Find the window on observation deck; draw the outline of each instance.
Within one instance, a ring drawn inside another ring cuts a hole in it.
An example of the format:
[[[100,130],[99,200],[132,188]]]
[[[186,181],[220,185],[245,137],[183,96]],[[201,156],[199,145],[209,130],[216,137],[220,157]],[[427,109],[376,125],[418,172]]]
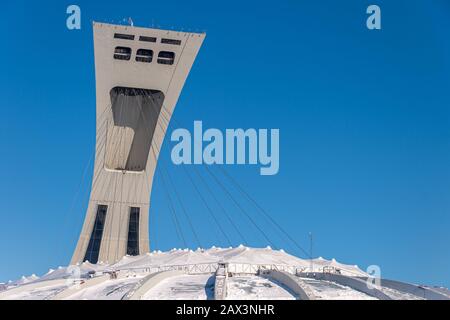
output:
[[[162,64],[172,65],[174,62],[175,55],[174,52],[162,51],[160,51],[158,55],[157,63]]]
[[[115,48],[114,53],[114,59],[121,60],[130,60],[131,54],[131,48],[127,47],[121,47],[119,46]]]
[[[140,208],[136,207],[131,207],[130,209],[129,222],[128,231],[127,250],[127,254],[132,256],[139,255],[139,224]]]
[[[143,36],[139,36],[139,40],[141,41],[148,42],[156,42],[156,37]]]
[[[161,43],[166,44],[179,45],[181,44],[181,40],[173,39],[162,38],[161,41]]]
[[[83,261],[88,261],[91,263],[97,263],[99,255],[102,236],[106,218],[107,208],[109,208],[105,205],[98,205],[97,209],[97,213],[96,217],[87,249]]]
[[[114,36],[114,38],[119,39],[130,40],[134,40],[135,36],[134,35],[126,34],[115,33]]]
[[[153,51],[149,49],[138,49],[136,55],[136,61],[149,63],[152,61],[153,55]]]

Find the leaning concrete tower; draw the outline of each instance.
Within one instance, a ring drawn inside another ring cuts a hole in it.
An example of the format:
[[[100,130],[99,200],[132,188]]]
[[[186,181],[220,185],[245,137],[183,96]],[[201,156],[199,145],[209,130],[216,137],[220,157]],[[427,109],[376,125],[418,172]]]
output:
[[[71,263],[73,264],[87,260],[93,263],[100,261],[113,263],[126,254],[138,255],[149,251],[149,243],[148,218],[153,178],[160,150],[172,113],[189,72],[206,34],[180,32],[98,23],[93,23],[94,37],[96,87],[96,148],[93,180],[89,203],[83,227]]]

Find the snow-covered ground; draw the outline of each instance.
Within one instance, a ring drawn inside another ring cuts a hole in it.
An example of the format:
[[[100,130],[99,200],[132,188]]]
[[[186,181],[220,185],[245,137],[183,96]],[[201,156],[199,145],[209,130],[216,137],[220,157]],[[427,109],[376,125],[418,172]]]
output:
[[[236,276],[228,278],[227,293],[227,300],[249,300],[253,299],[258,300],[262,299],[271,300],[292,300],[296,297],[280,284],[272,281],[268,279],[257,276]]]
[[[302,278],[303,282],[313,291],[318,300],[376,300],[376,299],[361,292],[355,290],[349,287],[343,286],[339,284],[332,282],[326,281],[307,278]]]
[[[401,292],[397,290],[391,289],[392,288],[380,287],[381,291],[390,297],[395,300],[423,300],[423,298],[410,294]]]
[[[49,298],[55,295],[59,292],[67,288],[67,284],[57,284],[55,285],[45,285],[41,287],[23,291],[21,292],[13,293],[7,297],[12,300],[44,300]]]
[[[68,300],[121,300],[124,295],[135,286],[135,285],[142,277],[138,276],[136,277],[128,278],[111,280],[107,280],[97,285],[80,291],[66,298]]]
[[[249,248],[242,245],[234,248],[216,248],[189,250],[174,249],[167,252],[156,251],[138,256],[126,256],[114,264],[97,263],[93,264],[86,262],[76,266],[60,267],[53,269],[41,277],[34,275],[0,285],[0,299],[85,299],[109,299],[118,300],[131,297],[132,293],[156,273],[171,270],[176,270],[185,274],[174,276],[172,272],[161,275],[162,280],[146,292],[138,296],[147,299],[214,299],[215,271],[219,263],[228,263],[227,299],[293,299],[298,298],[283,285],[264,277],[257,276],[259,271],[278,270],[294,275],[300,272],[332,272],[351,277],[364,277],[368,275],[355,265],[349,265],[338,262],[334,259],[328,260],[322,258],[307,260],[296,257],[281,250],[273,250],[269,248]],[[301,278],[304,291],[313,298],[322,299],[375,299],[368,295],[337,283],[307,278]],[[383,287],[379,289],[393,299],[417,299],[421,298],[410,294]],[[443,297],[450,292],[443,288],[436,288],[435,292],[442,292]],[[74,288],[72,284],[80,284]]]
[[[214,293],[214,276],[211,274],[206,274],[202,275],[183,275],[170,278],[164,280],[146,293],[143,298],[145,300],[204,300],[213,299]]]

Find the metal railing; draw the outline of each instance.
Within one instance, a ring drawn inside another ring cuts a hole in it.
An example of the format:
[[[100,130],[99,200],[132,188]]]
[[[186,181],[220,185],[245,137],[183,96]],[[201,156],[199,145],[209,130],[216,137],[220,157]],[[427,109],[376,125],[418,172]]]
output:
[[[118,271],[140,273],[151,273],[176,270],[185,272],[187,274],[204,274],[215,273],[218,268],[218,263],[200,263],[198,264],[170,265],[151,266],[145,267],[128,268],[121,270],[116,270]],[[251,274],[255,275],[271,270],[286,272],[294,275],[305,271],[305,267],[295,266],[296,265],[274,264],[262,264],[240,263],[228,263],[228,272],[233,274]]]

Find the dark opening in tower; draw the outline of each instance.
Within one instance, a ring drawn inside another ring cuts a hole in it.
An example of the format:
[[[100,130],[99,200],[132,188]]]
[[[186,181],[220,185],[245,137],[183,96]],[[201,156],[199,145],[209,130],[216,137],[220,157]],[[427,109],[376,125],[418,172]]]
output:
[[[88,261],[95,264],[98,260],[100,248],[104,227],[106,216],[108,206],[104,205],[98,205],[96,217],[94,225],[91,234],[88,246],[83,261]]]
[[[110,93],[113,120],[108,123],[105,162],[106,168],[114,170],[137,171],[144,171],[149,154],[152,140],[157,123],[158,118],[164,101],[164,95],[161,91],[126,87],[114,87]]]
[[[127,252],[128,255],[139,255],[139,224],[140,208],[136,207],[131,207],[130,209],[129,224],[128,229]]]

